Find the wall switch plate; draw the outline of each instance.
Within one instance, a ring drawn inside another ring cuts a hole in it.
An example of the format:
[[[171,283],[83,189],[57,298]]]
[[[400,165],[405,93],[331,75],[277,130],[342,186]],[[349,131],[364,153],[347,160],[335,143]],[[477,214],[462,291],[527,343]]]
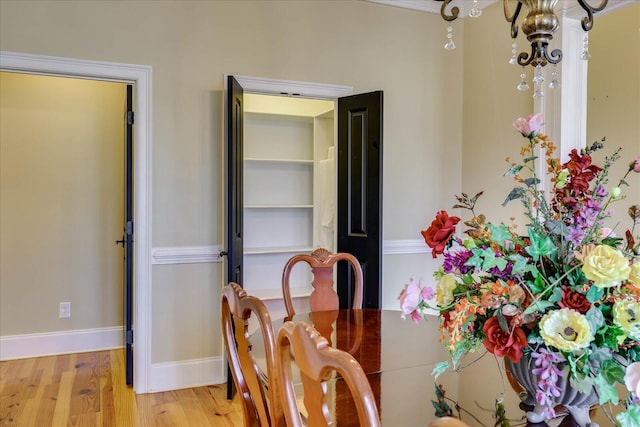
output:
[[[59,318],[70,318],[71,316],[71,303],[69,302],[61,302],[59,308]]]

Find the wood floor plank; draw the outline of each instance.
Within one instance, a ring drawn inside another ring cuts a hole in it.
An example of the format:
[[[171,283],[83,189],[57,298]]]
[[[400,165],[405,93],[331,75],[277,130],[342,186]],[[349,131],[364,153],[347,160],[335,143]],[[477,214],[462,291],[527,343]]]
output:
[[[243,426],[242,409],[237,395],[232,401],[226,401],[226,384],[148,394],[135,395],[131,387],[126,386],[124,379],[124,356],[122,348],[99,352],[53,356],[0,362],[0,425],[35,427],[85,427],[161,427],[165,426],[222,427],[234,427]]]
[[[45,384],[42,396],[39,400],[39,404],[37,409],[36,416],[35,426],[44,426],[53,422],[54,415],[57,402],[60,385],[59,382],[55,383]]]
[[[70,414],[71,394],[73,387],[73,383],[75,375],[75,371],[62,371],[60,378],[60,382],[56,399],[56,404],[54,409],[52,425],[57,426],[61,426],[66,425]]]
[[[100,359],[97,353],[84,353],[78,355],[74,366],[75,370],[74,380],[71,393],[70,411],[70,415],[73,416],[99,412],[100,407],[99,371],[100,363]]]

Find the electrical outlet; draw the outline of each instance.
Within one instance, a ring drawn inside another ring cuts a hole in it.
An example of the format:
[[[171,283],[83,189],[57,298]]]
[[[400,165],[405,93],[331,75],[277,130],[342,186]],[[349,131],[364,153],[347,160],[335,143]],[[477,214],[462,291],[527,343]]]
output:
[[[60,302],[59,311],[59,318],[70,318],[71,316],[71,303],[69,302]]]

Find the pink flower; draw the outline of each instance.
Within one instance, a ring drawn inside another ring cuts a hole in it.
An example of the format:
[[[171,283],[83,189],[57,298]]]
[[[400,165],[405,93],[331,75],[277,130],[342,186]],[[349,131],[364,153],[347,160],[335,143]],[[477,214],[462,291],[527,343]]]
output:
[[[401,292],[398,298],[399,299],[402,312],[402,316],[410,315],[412,320],[416,323],[419,323],[421,316],[417,309],[418,306],[421,300],[421,295],[423,291],[418,283],[412,277],[409,282]]]
[[[640,173],[640,156],[638,156],[629,166],[629,170],[632,170],[637,173]]]
[[[513,126],[519,131],[520,131],[522,135],[529,138],[532,134],[535,135],[539,132],[542,125],[542,113],[538,113],[533,115],[530,115],[526,118],[519,118],[513,122]]]
[[[402,312],[402,317],[405,318],[408,314],[415,323],[419,323],[422,317],[420,306],[423,302],[433,299],[435,296],[434,290],[428,286],[422,287],[420,282],[416,282],[414,278],[411,278],[409,282],[401,292],[398,298],[399,299]]]

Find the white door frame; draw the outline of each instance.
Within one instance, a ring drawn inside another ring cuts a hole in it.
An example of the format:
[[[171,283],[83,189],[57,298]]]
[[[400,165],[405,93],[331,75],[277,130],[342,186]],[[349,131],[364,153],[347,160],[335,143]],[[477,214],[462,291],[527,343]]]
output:
[[[150,250],[151,236],[151,79],[152,68],[149,66],[95,61],[0,51],[0,71],[4,71],[122,82],[134,84],[134,98],[135,114],[134,137],[134,273],[133,287],[134,299],[133,311],[135,331],[134,344],[134,389],[136,393],[146,393],[148,389],[148,374],[151,364],[150,354],[151,344],[151,304],[150,300],[151,274]]]

